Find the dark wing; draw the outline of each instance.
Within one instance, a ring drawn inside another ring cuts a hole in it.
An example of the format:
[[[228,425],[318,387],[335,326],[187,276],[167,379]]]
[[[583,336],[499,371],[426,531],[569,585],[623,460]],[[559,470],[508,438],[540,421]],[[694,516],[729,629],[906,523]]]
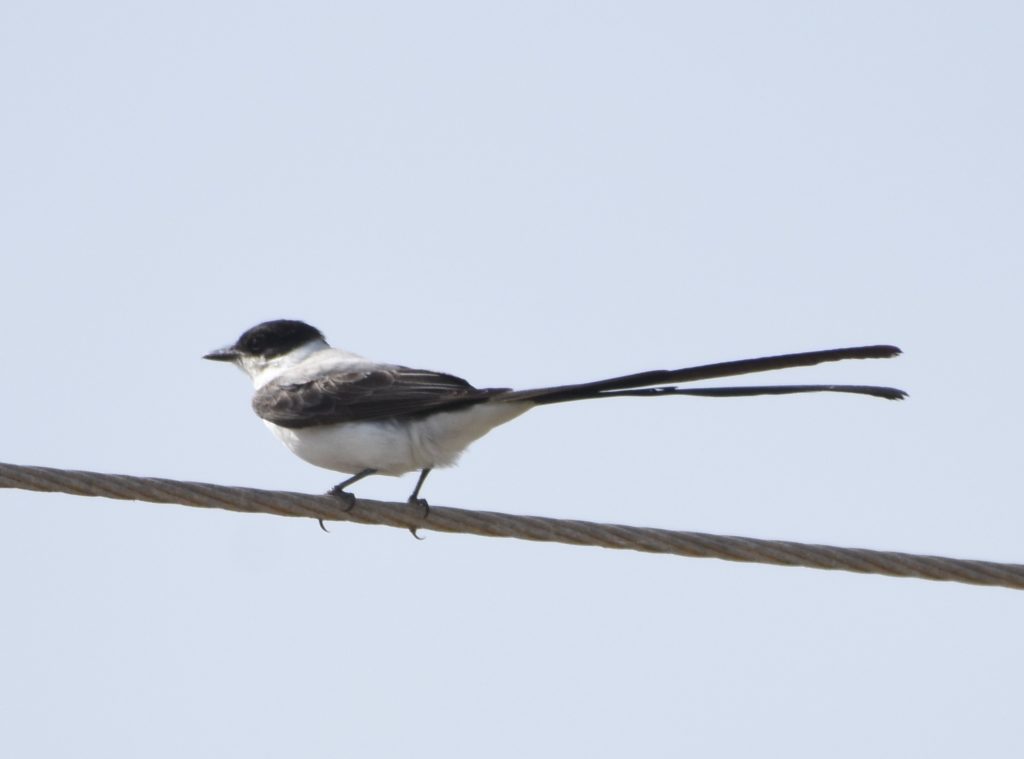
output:
[[[252,400],[253,408],[262,419],[287,428],[302,428],[348,422],[400,418],[413,418],[433,411],[452,410],[475,404],[504,391],[497,389],[477,389],[464,380],[451,375],[401,367],[380,368],[330,372],[305,382],[295,383],[272,381],[257,391]]]

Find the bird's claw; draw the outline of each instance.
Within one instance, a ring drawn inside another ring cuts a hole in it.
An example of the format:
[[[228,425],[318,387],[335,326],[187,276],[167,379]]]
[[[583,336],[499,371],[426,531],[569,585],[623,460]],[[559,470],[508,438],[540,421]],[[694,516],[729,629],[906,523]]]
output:
[[[327,495],[333,496],[342,500],[346,505],[343,511],[347,513],[352,510],[356,502],[356,498],[353,494],[345,491],[340,484],[328,491]]]
[[[428,501],[424,498],[416,497],[410,497],[407,502],[411,505],[419,506],[423,511],[423,518],[425,519],[429,516],[430,508]]]
[[[411,497],[407,500],[410,505],[419,506],[423,511],[422,518],[425,519],[429,516],[430,509],[429,504],[426,499],[418,497]],[[423,540],[423,538],[417,534],[418,528],[413,527],[408,529],[416,540]]]
[[[343,489],[343,485],[338,485],[327,492],[327,495],[340,499],[345,505],[342,510],[347,513],[352,510],[356,502],[356,498],[353,494],[348,492]],[[324,524],[323,519],[318,519],[320,527],[324,532],[329,532]]]

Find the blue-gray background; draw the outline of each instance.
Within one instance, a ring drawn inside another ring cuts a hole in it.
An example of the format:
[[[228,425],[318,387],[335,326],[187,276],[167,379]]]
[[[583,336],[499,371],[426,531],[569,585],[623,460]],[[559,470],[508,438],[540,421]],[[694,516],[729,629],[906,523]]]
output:
[[[531,386],[780,352],[887,341],[903,346],[905,357],[792,372],[788,380],[892,383],[913,393],[903,405],[855,397],[631,400],[540,409],[479,441],[457,469],[434,474],[425,493],[435,504],[1021,562],[1024,554],[1019,457],[1024,99],[1020,98],[1022,12],[1017,2],[662,3],[6,2],[0,7],[3,425],[0,460],[318,492],[340,479],[291,457],[251,414],[245,377],[198,358],[264,318],[305,318],[340,346],[384,360],[458,373],[481,385]],[[437,534],[418,544],[405,531],[338,524],[325,536],[312,521],[7,491],[0,494],[0,746],[5,756],[642,756],[790,754],[1020,757],[1023,596],[1013,591]],[[367,481],[361,495],[403,499],[413,482]]]

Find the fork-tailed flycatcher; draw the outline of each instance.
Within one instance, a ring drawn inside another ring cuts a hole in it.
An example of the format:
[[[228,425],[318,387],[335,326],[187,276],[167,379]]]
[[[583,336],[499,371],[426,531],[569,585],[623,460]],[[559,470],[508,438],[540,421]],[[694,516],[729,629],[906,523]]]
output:
[[[352,505],[355,498],[344,489],[370,474],[397,476],[419,469],[420,475],[408,502],[429,508],[419,494],[427,474],[434,468],[453,466],[467,446],[495,427],[517,417],[535,406],[587,399],[622,397],[657,397],[679,395],[725,397],[820,392],[852,393],[896,400],[907,394],[896,388],[858,385],[777,385],[734,387],[680,388],[673,384],[850,359],[889,358],[901,353],[895,346],[879,345],[834,349],[725,362],[674,370],[656,370],[591,382],[526,390],[499,388],[479,389],[453,375],[377,362],[329,345],[319,330],[299,320],[277,320],[261,323],[244,332],[232,346],[209,353],[203,358],[234,363],[247,373],[254,383],[253,409],[277,437],[297,456],[316,466],[353,475],[329,491]]]

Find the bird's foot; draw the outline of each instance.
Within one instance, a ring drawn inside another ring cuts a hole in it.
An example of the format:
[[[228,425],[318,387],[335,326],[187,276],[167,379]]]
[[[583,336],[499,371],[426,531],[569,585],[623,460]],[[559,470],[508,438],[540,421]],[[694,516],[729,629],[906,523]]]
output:
[[[345,483],[342,483],[329,490],[326,495],[332,496],[341,499],[345,505],[343,511],[347,513],[353,509],[357,498],[351,493],[344,490]],[[320,527],[324,532],[329,532],[324,524],[323,519],[318,519]]]
[[[425,519],[429,516],[430,510],[429,504],[426,499],[418,497],[412,496],[407,501],[410,505],[419,506],[423,511],[422,519]],[[418,528],[409,528],[411,534],[418,540],[423,540],[423,538],[417,534]]]
[[[346,513],[352,510],[356,502],[356,497],[351,493],[344,490],[344,485],[338,485],[327,492],[327,495],[333,496],[340,499],[346,504],[344,510]]]
[[[424,498],[416,497],[410,497],[407,502],[411,505],[419,506],[423,511],[423,519],[425,519],[429,516],[430,508],[428,501]]]

